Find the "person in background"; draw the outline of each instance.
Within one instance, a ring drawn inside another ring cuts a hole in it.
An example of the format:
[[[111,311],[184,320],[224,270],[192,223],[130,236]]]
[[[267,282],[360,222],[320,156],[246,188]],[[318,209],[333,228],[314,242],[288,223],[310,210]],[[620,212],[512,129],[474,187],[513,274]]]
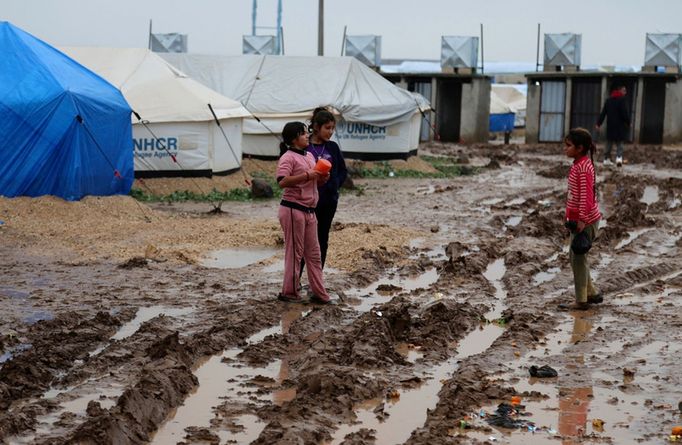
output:
[[[598,225],[601,218],[595,191],[596,175],[592,159],[595,149],[590,132],[583,128],[576,128],[570,130],[564,140],[566,157],[574,159],[568,174],[568,188],[565,218],[567,226],[571,228],[571,242],[578,233],[585,231],[590,241],[594,242],[597,235]],[[574,277],[575,293],[575,305],[570,309],[585,310],[592,304],[600,303],[604,300],[593,284],[590,274],[587,254],[576,254],[569,248],[571,265]]]
[[[336,126],[336,121],[332,113],[324,107],[318,107],[313,112],[310,128],[312,132],[308,149],[315,159],[327,159],[332,165],[328,181],[319,186],[319,200],[315,211],[318,223],[318,237],[321,254],[321,262],[323,269],[327,258],[329,234],[334,216],[336,212],[339,198],[339,191],[346,179],[348,173],[343,155],[338,144],[331,140]]]
[[[330,303],[330,297],[324,286],[319,243],[317,237],[317,222],[315,211],[319,198],[318,187],[329,179],[329,174],[323,174],[315,170],[315,159],[307,149],[310,142],[306,125],[300,122],[288,122],[282,132],[281,155],[277,166],[276,179],[280,187],[284,189],[278,213],[279,220],[283,230],[285,243],[284,274],[282,292],[278,295],[278,299],[289,302],[302,302],[299,294],[300,284],[300,267],[302,258],[308,263],[307,272],[308,280],[312,291],[311,302],[325,304]]]
[[[604,165],[611,165],[610,155],[612,147],[615,144],[617,148],[616,153],[616,165],[621,166],[623,162],[623,142],[627,140],[630,126],[630,115],[625,98],[627,91],[625,86],[615,85],[611,92],[610,96],[606,101],[603,107],[595,128],[599,131],[605,119],[607,124],[606,134],[607,138],[606,147],[603,161]]]

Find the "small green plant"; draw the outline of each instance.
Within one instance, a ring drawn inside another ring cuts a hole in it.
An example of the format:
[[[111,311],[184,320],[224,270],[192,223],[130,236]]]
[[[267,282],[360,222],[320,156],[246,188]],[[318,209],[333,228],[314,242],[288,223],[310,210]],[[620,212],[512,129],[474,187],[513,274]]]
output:
[[[252,200],[251,194],[251,190],[247,188],[237,188],[222,192],[213,189],[208,193],[203,194],[186,190],[182,191],[176,191],[170,194],[164,195],[159,195],[147,193],[139,189],[131,189],[130,195],[138,201],[147,202],[184,202],[188,201],[203,202],[241,201],[248,201]]]
[[[415,170],[403,169],[393,169],[388,161],[384,161],[376,164],[370,168],[362,166],[357,169],[360,176],[367,178],[390,178],[394,177],[405,178],[448,178],[466,175],[472,175],[478,173],[479,169],[475,167],[471,167],[466,165],[456,164],[454,158],[448,157],[422,156],[421,159],[427,162],[435,168],[438,172],[424,172]]]

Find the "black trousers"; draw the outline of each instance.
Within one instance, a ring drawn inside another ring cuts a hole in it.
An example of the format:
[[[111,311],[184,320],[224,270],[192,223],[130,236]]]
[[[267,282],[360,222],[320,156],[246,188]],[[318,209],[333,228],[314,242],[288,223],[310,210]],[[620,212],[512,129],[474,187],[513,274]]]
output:
[[[318,240],[320,247],[322,268],[324,268],[328,247],[329,234],[334,216],[337,208],[338,202],[334,201],[335,202],[319,203],[318,204],[315,211],[318,223],[317,234],[318,232]],[[305,263],[302,259],[301,264],[301,276],[302,274]]]

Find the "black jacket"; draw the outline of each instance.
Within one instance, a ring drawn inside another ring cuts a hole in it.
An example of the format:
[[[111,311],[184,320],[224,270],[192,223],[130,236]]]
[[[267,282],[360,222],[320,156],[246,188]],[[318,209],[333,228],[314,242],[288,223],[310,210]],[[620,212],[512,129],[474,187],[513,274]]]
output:
[[[598,120],[598,125],[601,126],[606,117],[607,127],[607,140],[619,142],[624,141],[628,139],[630,123],[630,115],[625,96],[621,97],[611,97],[606,100]]]

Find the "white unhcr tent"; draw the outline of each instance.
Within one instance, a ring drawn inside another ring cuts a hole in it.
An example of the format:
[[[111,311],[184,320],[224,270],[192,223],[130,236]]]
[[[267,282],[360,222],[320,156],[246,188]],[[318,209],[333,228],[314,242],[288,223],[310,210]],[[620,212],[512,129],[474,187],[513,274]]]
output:
[[[498,84],[491,84],[491,106],[490,115],[496,114],[515,113],[514,127],[525,127],[526,105],[526,93],[527,85]]]
[[[134,163],[136,176],[184,176],[225,174],[240,168],[242,151],[242,119],[251,115],[240,103],[222,95],[191,79],[148,49],[128,48],[71,47],[61,49],[68,55],[119,88],[131,107],[147,124],[147,128],[133,115]],[[212,106],[227,138],[224,137],[207,104]]]
[[[259,56],[254,55],[234,56],[223,56],[165,53],[163,58],[198,81],[230,97],[237,99],[257,118],[244,119],[243,140],[243,153],[259,157],[275,157],[279,155],[277,138],[286,122],[295,120],[307,122],[316,106],[329,106],[339,117],[335,138],[347,157],[370,159],[408,158],[418,148],[421,119],[420,107],[423,111],[429,110],[429,104],[423,97],[399,88],[354,58],[339,57]]]

